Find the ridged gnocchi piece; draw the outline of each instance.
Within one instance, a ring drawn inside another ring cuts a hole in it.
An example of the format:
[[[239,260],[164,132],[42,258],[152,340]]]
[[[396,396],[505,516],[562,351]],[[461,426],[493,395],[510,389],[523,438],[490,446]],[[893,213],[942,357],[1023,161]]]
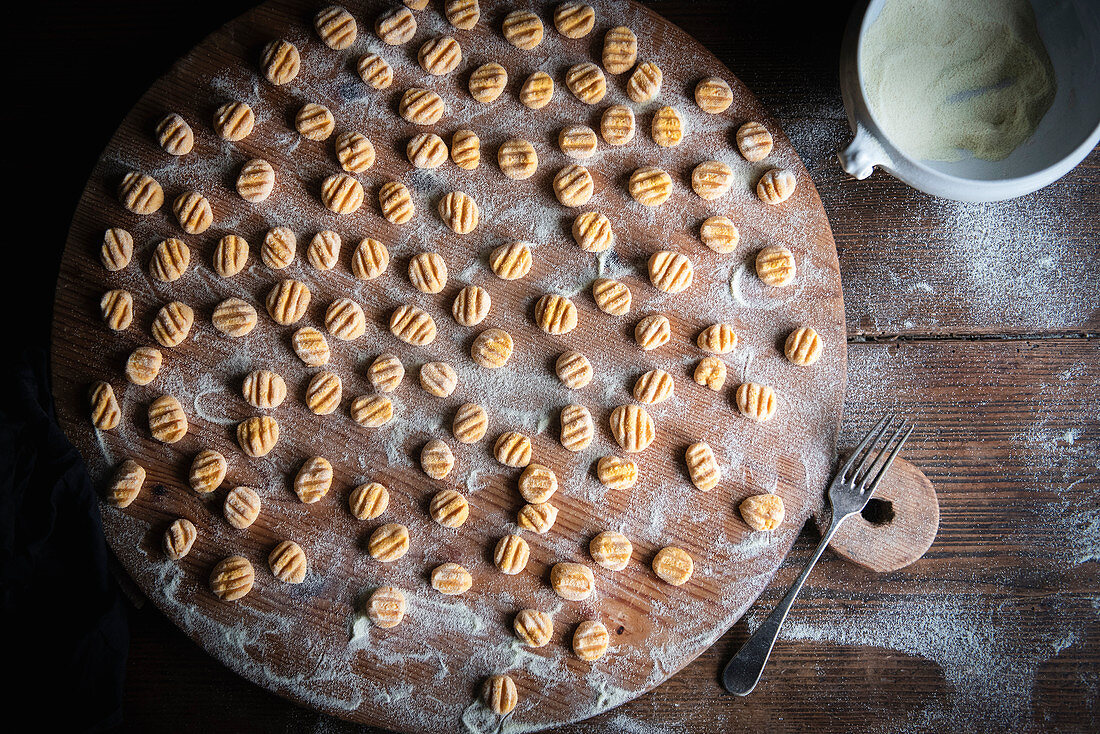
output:
[[[754,531],[767,532],[773,531],[781,525],[785,517],[785,507],[781,497],[774,494],[763,494],[749,497],[742,501],[739,507],[740,514],[744,520]]]
[[[612,105],[605,109],[601,116],[600,127],[601,135],[606,143],[613,146],[621,146],[630,142],[634,137],[636,128],[634,111],[625,105]]]
[[[456,28],[464,30],[469,30],[475,27],[480,17],[480,7],[479,0],[446,0],[444,7],[444,13],[449,23]]]
[[[729,192],[733,184],[733,170],[724,163],[714,160],[701,162],[692,171],[692,188],[703,200],[711,201],[719,198]]]
[[[133,250],[133,236],[126,230],[118,227],[105,230],[100,252],[100,260],[105,269],[113,272],[121,270],[129,264],[132,258]]]
[[[519,100],[523,107],[533,110],[540,110],[548,105],[553,98],[553,78],[545,72],[537,72],[527,77],[523,86],[519,88]]]
[[[410,538],[408,529],[405,525],[397,523],[391,523],[380,526],[372,533],[368,541],[368,552],[375,559],[385,563],[393,562],[404,556],[408,552],[410,545]]]
[[[697,336],[697,343],[700,349],[715,354],[725,354],[735,349],[738,343],[738,338],[732,325],[724,323],[718,323],[707,327]]]
[[[560,435],[560,441],[565,449],[575,453],[587,448],[594,436],[594,422],[590,412],[585,406],[577,404],[569,404],[562,409],[560,417],[561,426]]]
[[[554,627],[552,617],[547,613],[533,609],[523,609],[516,616],[513,623],[514,632],[523,644],[535,648],[543,647],[549,642],[553,634]]]
[[[589,662],[597,660],[605,655],[610,642],[610,636],[606,627],[601,621],[586,620],[581,622],[575,630],[572,642],[574,653],[582,660]]]
[[[557,475],[549,467],[536,463],[530,463],[521,474],[518,481],[519,492],[524,499],[532,503],[540,503],[548,501],[558,489]]]
[[[501,538],[497,543],[494,550],[494,563],[501,572],[507,575],[516,575],[524,570],[530,557],[530,549],[528,543],[518,535],[511,534]]]
[[[320,191],[322,204],[335,214],[348,214],[356,212],[362,206],[364,199],[364,191],[362,185],[350,175],[342,173],[329,176],[322,182]]]
[[[165,532],[162,542],[162,547],[167,558],[175,561],[184,558],[190,551],[197,537],[197,529],[191,521],[184,518],[177,518]]]
[[[118,466],[106,491],[105,498],[108,503],[121,509],[130,506],[140,493],[146,478],[146,470],[132,459],[126,459]]]
[[[777,411],[778,405],[778,399],[772,387],[756,383],[743,383],[736,389],[736,403],[741,414],[757,422],[764,422],[771,419]]]
[[[159,242],[154,249],[154,253],[150,263],[150,274],[160,282],[173,282],[179,279],[186,271],[190,262],[190,249],[184,242],[175,238],[168,238]]]
[[[158,122],[155,130],[158,143],[168,154],[175,156],[184,156],[192,151],[194,143],[194,134],[190,126],[182,116],[177,113],[169,113]]]
[[[503,35],[510,44],[522,50],[531,50],[538,46],[543,40],[544,30],[541,19],[534,12],[523,10],[513,10],[507,14],[502,25]]]
[[[574,389],[579,389],[588,385],[593,377],[593,368],[586,356],[576,351],[567,351],[558,357],[555,364],[555,371],[560,381],[567,387]]]
[[[251,563],[245,558],[238,555],[223,558],[213,569],[209,578],[209,585],[213,594],[223,601],[234,601],[244,597],[251,591],[256,577]]]
[[[188,234],[200,234],[206,231],[213,222],[213,211],[209,199],[195,191],[188,191],[178,195],[173,204],[173,211],[181,228]]]
[[[602,567],[614,571],[620,571],[626,569],[632,555],[633,547],[628,538],[620,532],[614,531],[603,531],[594,537],[589,544],[589,550],[592,560]]]
[[[721,469],[711,447],[705,442],[697,442],[692,444],[686,449],[685,460],[692,483],[701,491],[709,491],[718,485],[721,478]]]
[[[334,50],[343,50],[351,46],[357,38],[358,27],[354,18],[346,8],[338,5],[331,5],[320,10],[314,17],[314,28],[325,45]]]
[[[342,239],[338,233],[330,230],[322,230],[315,234],[307,247],[306,259],[313,267],[319,270],[330,270],[335,267],[338,262],[342,244]]]
[[[161,185],[154,179],[146,174],[130,170],[122,179],[118,189],[119,202],[130,212],[141,215],[149,215],[159,210],[164,201],[164,194]]]
[[[274,321],[281,325],[292,325],[298,321],[304,316],[311,299],[311,293],[305,283],[295,280],[287,279],[279,282],[269,292],[265,304],[269,314]]]
[[[403,619],[406,608],[406,601],[403,591],[391,586],[377,588],[370,596],[367,603],[367,616],[374,625],[380,628],[385,629],[396,627]]]
[[[503,142],[498,150],[497,157],[498,165],[503,174],[507,177],[514,180],[523,180],[531,177],[537,169],[538,163],[538,155],[530,142],[520,139],[510,139]]]
[[[393,224],[404,224],[412,219],[416,210],[409,191],[405,185],[396,181],[390,181],[383,184],[379,190],[379,204],[383,217]]]
[[[452,489],[444,489],[434,495],[429,505],[429,513],[434,521],[444,527],[456,529],[462,526],[469,517],[469,503],[462,494]]]
[[[679,113],[672,106],[664,106],[657,110],[652,119],[651,126],[651,137],[656,144],[661,147],[675,147],[683,141],[684,129],[683,121]]]
[[[125,374],[129,382],[136,385],[146,385],[152,382],[158,375],[163,362],[162,352],[154,347],[142,346],[134,349],[128,357],[125,367]]]
[[[350,298],[339,298],[331,303],[326,310],[325,321],[326,328],[331,335],[343,341],[352,341],[363,335],[366,329],[366,318],[361,306]]]
[[[327,415],[333,413],[340,403],[342,396],[342,379],[336,374],[329,371],[323,371],[314,375],[310,380],[307,386],[305,402],[310,411],[318,415]]]
[[[796,365],[805,366],[812,365],[820,358],[822,351],[822,342],[817,332],[812,327],[800,327],[789,334],[785,342],[785,354],[789,361]]]
[[[452,421],[452,432],[454,436],[460,443],[467,444],[475,443],[485,436],[488,425],[488,417],[486,411],[480,404],[466,403],[459,407]]]
[[[489,104],[496,100],[504,90],[508,81],[508,75],[506,69],[497,62],[489,62],[478,67],[471,75],[468,85],[471,96],[477,101],[483,104]]]
[[[431,571],[431,586],[437,591],[445,595],[461,595],[471,588],[473,581],[471,574],[461,565],[454,563],[444,563]]]
[[[471,285],[465,287],[459,291],[452,304],[452,314],[456,322],[463,326],[475,326],[481,323],[487,316],[491,307],[491,298],[488,291],[478,286]]]
[[[389,323],[389,328],[392,334],[405,343],[417,346],[423,346],[431,343],[435,340],[437,332],[435,322],[429,314],[415,306],[409,305],[402,305],[396,309],[391,316]]]
[[[293,231],[286,227],[281,226],[269,229],[265,235],[261,245],[261,261],[268,267],[275,270],[285,269],[292,263],[296,255],[297,238]]]
[[[652,351],[666,344],[671,337],[671,324],[666,316],[658,314],[654,314],[641,319],[636,326],[634,334],[636,343],[645,351]]]
[[[439,293],[446,286],[448,275],[448,270],[445,262],[440,254],[433,252],[423,252],[415,255],[410,259],[408,270],[409,280],[414,287],[421,292],[430,294]]]
[[[664,370],[650,370],[639,377],[633,388],[633,396],[637,401],[647,404],[658,404],[674,396],[674,382],[672,376]]]
[[[616,490],[629,489],[636,484],[639,474],[638,466],[633,460],[625,459],[616,456],[610,455],[601,458],[597,463],[597,475],[600,482],[609,489]]]
[[[693,378],[696,383],[715,391],[721,390],[725,383],[727,371],[726,365],[720,358],[713,356],[708,356],[699,361],[693,373]]]
[[[155,315],[151,330],[154,338],[162,347],[175,347],[184,341],[189,334],[194,321],[194,314],[192,308],[176,300],[163,306]]]
[[[376,155],[373,145],[367,137],[358,132],[348,131],[340,134],[337,138],[335,145],[335,151],[337,159],[342,169],[348,173],[362,173],[371,167],[375,161]]]
[[[672,546],[661,549],[655,556],[652,562],[653,571],[660,579],[673,586],[680,586],[690,579],[693,573],[694,565],[692,557],[685,550]]]
[[[262,502],[258,493],[253,488],[238,486],[227,493],[223,505],[223,513],[226,520],[231,526],[237,529],[245,529],[251,526],[259,516]]]
[[[361,240],[353,254],[351,265],[352,274],[357,278],[363,280],[371,280],[377,278],[387,270],[390,258],[388,249],[382,242],[368,237]]]
[[[568,333],[576,327],[578,321],[577,310],[571,299],[555,294],[546,294],[537,301],[535,307],[535,320],[539,327],[548,334],[555,335],[560,335]]]
[[[454,392],[458,383],[458,376],[454,368],[446,362],[435,361],[424,364],[421,368],[419,375],[421,387],[426,391],[437,397],[447,397]]]
[[[219,137],[230,142],[236,142],[242,140],[250,135],[254,128],[255,122],[255,114],[249,104],[239,101],[230,101],[219,106],[214,113],[213,126]]]
[[[350,406],[350,415],[357,424],[367,428],[377,428],[387,424],[392,420],[394,413],[393,403],[390,399],[381,395],[364,395],[354,399]]]
[[[553,180],[553,188],[557,199],[563,206],[574,207],[585,205],[592,197],[594,190],[594,181],[587,167],[575,164],[570,164],[561,169],[555,176]]]
[[[430,0],[402,0],[403,4],[410,9],[419,11],[424,10],[427,6]]]
[[[480,161],[480,139],[473,131],[465,129],[455,131],[452,137],[450,156],[453,163],[463,170],[473,170],[479,167]]]
[[[360,520],[372,520],[384,513],[389,504],[389,493],[387,488],[379,482],[370,482],[359,485],[353,489],[349,496],[349,509],[353,516]]]
[[[767,285],[775,287],[785,287],[795,280],[797,269],[796,263],[793,253],[786,247],[776,245],[763,248],[757,255],[755,265],[757,276]]]
[[[608,31],[605,35],[602,54],[603,67],[611,74],[620,74],[630,69],[635,63],[637,58],[638,44],[636,36],[631,29],[625,26],[616,26]]]
[[[433,91],[422,88],[413,87],[407,90],[402,96],[399,103],[399,115],[409,123],[420,125],[430,125],[439,121],[445,112],[445,105],[441,97]]]
[[[581,249],[587,252],[601,252],[611,248],[614,244],[614,235],[609,218],[602,213],[594,211],[580,213],[574,221],[571,231],[575,241]]]
[[[188,431],[188,421],[181,404],[175,397],[168,395],[162,395],[152,402],[148,409],[148,422],[150,433],[154,439],[163,443],[175,443],[182,439]]]
[[[498,462],[507,466],[515,468],[523,468],[531,463],[533,450],[531,440],[527,435],[518,432],[510,431],[500,435],[494,445],[494,455]]]
[[[630,77],[627,84],[627,93],[631,100],[638,104],[643,104],[652,100],[660,93],[664,74],[657,64],[651,61],[646,61],[637,65]]]
[[[606,80],[604,74],[596,64],[589,62],[581,62],[572,66],[567,69],[565,78],[567,87],[577,99],[586,104],[595,104],[601,101],[606,93]]]
[[[302,106],[295,115],[295,127],[299,134],[310,140],[317,141],[327,140],[333,132],[335,127],[335,119],[331,111],[325,106],[310,102]]]
[[[405,369],[401,361],[396,355],[389,353],[383,353],[373,360],[367,371],[368,379],[377,390],[384,393],[393,393],[404,379]]]
[[[296,354],[303,363],[309,366],[322,366],[329,363],[331,356],[330,348],[324,335],[316,327],[307,326],[296,330],[292,337],[292,346]]]
[[[228,469],[228,462],[220,452],[209,449],[204,449],[194,456],[191,464],[188,478],[189,484],[193,491],[200,494],[208,494],[219,488],[225,479]]]
[[[602,311],[611,315],[620,316],[628,313],[631,305],[632,296],[628,286],[620,281],[606,278],[598,278],[593,282],[592,289],[593,297],[598,308]]]
[[[266,79],[271,83],[277,86],[284,85],[294,80],[300,71],[301,63],[300,53],[295,45],[283,39],[276,39],[268,43],[264,48],[261,55],[261,68]]]
[[[421,450],[420,459],[421,469],[432,479],[441,480],[445,478],[453,468],[455,461],[454,456],[449,446],[439,439],[430,439]]]
[[[512,355],[514,346],[513,339],[509,333],[501,329],[492,328],[484,331],[475,339],[471,347],[471,357],[478,365],[490,369],[498,369],[504,367]]]
[[[531,249],[528,243],[520,241],[514,241],[495,248],[491,253],[489,259],[490,267],[496,276],[504,280],[514,280],[522,278],[528,274],[532,265]]]
[[[382,57],[375,53],[369,53],[360,57],[357,63],[357,72],[364,83],[377,90],[388,89],[393,83],[393,70],[389,63]]]
[[[270,416],[253,416],[238,424],[237,431],[237,440],[243,452],[250,457],[259,458],[267,455],[277,444],[279,436],[279,427],[277,421]]]
[[[100,312],[105,325],[113,331],[121,331],[127,329],[133,321],[133,297],[128,291],[121,289],[114,289],[105,292],[100,300]]]
[[[295,477],[293,484],[294,491],[303,504],[312,504],[317,502],[327,494],[331,487],[334,475],[332,465],[325,457],[314,456],[307,459],[300,468]]]
[[[773,147],[773,138],[769,131],[761,124],[755,121],[749,121],[739,127],[735,136],[738,148],[745,159],[751,162],[759,162],[769,155]]]
[[[590,128],[584,125],[572,125],[564,128],[559,132],[558,141],[560,150],[569,157],[578,160],[584,160],[590,158],[596,153],[598,142],[595,132]]]
[[[698,82],[694,91],[694,97],[697,104],[703,111],[712,114],[718,114],[724,111],[732,104],[733,98],[732,90],[726,81],[717,77],[707,77]]]
[[[648,260],[649,277],[654,286],[665,293],[674,294],[685,290],[692,284],[694,271],[690,260],[684,254],[663,250],[654,253]]]
[[[757,197],[765,203],[771,205],[777,205],[792,197],[798,183],[795,176],[790,170],[774,168],[765,172],[758,182],[756,188]]]
[[[245,200],[254,203],[258,203],[267,199],[273,191],[276,180],[276,175],[273,167],[267,160],[255,158],[245,162],[239,171],[235,186],[237,192]]]
[[[539,534],[545,534],[554,526],[558,512],[558,508],[548,502],[544,503],[529,503],[523,506],[517,513],[517,524],[522,528],[533,531]]]
[[[287,397],[287,389],[285,381],[279,374],[271,370],[255,370],[247,374],[242,385],[242,394],[246,402],[254,407],[264,409],[278,408]]]
[[[389,45],[402,45],[411,39],[415,34],[417,27],[415,18],[409,9],[402,7],[385,12],[377,18],[374,28],[376,33],[383,42]]]
[[[268,563],[274,577],[285,583],[298,584],[304,580],[308,570],[308,561],[304,551],[298,543],[288,540],[283,540],[273,548],[268,557]]]
[[[418,52],[418,63],[424,71],[433,76],[442,76],[451,72],[462,62],[462,52],[460,44],[451,36],[445,35],[432,38],[423,43]]]
[[[560,562],[551,566],[550,579],[552,588],[559,597],[569,601],[581,601],[590,597],[594,591],[594,575],[588,567],[580,563]]]
[[[473,197],[461,191],[453,191],[446,194],[440,201],[438,207],[439,214],[444,223],[456,234],[468,234],[476,228],[479,222],[479,211],[477,203]]]
[[[616,407],[611,413],[609,421],[612,435],[621,448],[628,453],[638,453],[647,448],[655,438],[655,426],[647,411],[642,407],[635,405],[624,405]]]
[[[665,170],[650,166],[645,166],[634,171],[629,178],[628,190],[634,200],[645,206],[654,207],[661,205],[671,196],[672,188],[672,178]]]
[[[739,231],[735,224],[728,218],[717,214],[705,220],[700,227],[700,238],[703,244],[716,253],[725,254],[732,252],[737,248],[739,241]]]
[[[218,275],[224,278],[233,277],[242,271],[247,262],[250,246],[245,239],[236,235],[229,234],[222,237],[216,246],[213,258],[213,268]]]
[[[567,1],[559,4],[554,12],[554,21],[556,29],[564,36],[571,39],[583,38],[591,31],[595,23],[595,10],[589,5],[581,2]]]

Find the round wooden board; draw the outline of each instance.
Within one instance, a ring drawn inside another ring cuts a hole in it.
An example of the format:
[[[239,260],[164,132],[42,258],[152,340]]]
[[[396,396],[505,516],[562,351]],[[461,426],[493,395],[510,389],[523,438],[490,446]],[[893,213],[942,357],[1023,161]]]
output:
[[[185,632],[230,668],[273,691],[338,716],[404,731],[496,730],[498,724],[475,699],[486,675],[509,671],[520,689],[520,702],[505,728],[533,730],[594,715],[659,685],[699,654],[739,618],[768,583],[806,519],[821,507],[845,390],[844,312],[835,246],[819,197],[789,141],[743,85],[697,42],[652,12],[635,4],[595,2],[598,23],[588,38],[570,41],[555,31],[550,7],[536,6],[547,33],[535,52],[514,50],[500,35],[504,8],[486,6],[475,31],[453,31],[465,51],[459,71],[430,79],[415,64],[416,49],[426,37],[450,31],[436,3],[418,14],[417,36],[403,47],[385,47],[371,31],[382,2],[349,5],[359,24],[359,39],[349,51],[331,51],[318,40],[310,22],[320,3],[270,1],[213,33],[150,89],[121,124],[88,183],[72,223],[57,288],[53,334],[53,377],[59,420],[102,486],[120,460],[132,456],[149,471],[144,490],[126,511],[102,505],[109,545],[148,597]],[[610,216],[617,235],[615,250],[600,257],[581,251],[569,237],[573,211],[556,203],[550,180],[567,161],[554,144],[561,127],[581,121],[596,128],[603,107],[625,101],[626,75],[608,76],[608,96],[599,106],[585,106],[564,89],[564,69],[580,60],[599,60],[604,32],[622,23],[639,35],[640,59],[656,60],[665,74],[659,101],[636,107],[639,131],[631,145],[601,149],[588,163],[597,189],[589,206]],[[344,378],[344,403],[334,415],[316,417],[301,402],[311,373],[290,350],[291,327],[278,327],[261,307],[271,284],[288,276],[308,282],[314,296],[303,324],[322,325],[325,306],[344,295],[364,305],[368,334],[349,344],[331,338],[334,370]],[[558,522],[546,536],[523,531],[533,551],[525,573],[504,577],[490,563],[494,541],[516,528],[516,474],[491,459],[492,439],[510,428],[532,434],[537,459],[559,473]],[[607,426],[611,408],[629,402],[636,375],[657,367],[676,379],[676,397],[651,408],[659,438],[637,458],[642,478],[631,491],[607,492],[593,476],[597,458],[618,451]],[[293,115],[306,100],[332,108],[338,127],[366,133],[379,159],[362,177],[368,201],[355,215],[335,216],[318,201],[319,181],[338,170],[332,143],[303,140],[293,129]],[[418,83],[441,92],[448,111],[432,129],[444,136],[468,127],[481,136],[482,162],[478,170],[413,171],[403,149],[416,130],[395,114],[400,93]],[[282,426],[280,444],[263,460],[248,460],[235,444],[234,425],[256,411],[239,394],[243,375],[261,367],[283,375],[291,395],[273,414]],[[173,299],[193,305],[197,321],[187,342],[165,352],[162,374],[148,387],[129,385],[121,372],[128,352],[151,341],[150,325],[157,308]],[[365,430],[347,416],[350,399],[370,391],[364,368],[383,350],[401,355],[408,375],[395,395],[396,418],[383,429]],[[692,382],[698,331],[716,321],[733,323],[740,337],[724,390],[714,393]],[[258,573],[253,592],[236,603],[219,602],[206,587],[211,566],[229,553],[249,557]],[[649,285],[644,261],[663,247],[688,254],[696,268],[689,290],[669,297]],[[128,169],[144,171],[163,183],[167,203],[156,215],[137,217],[119,206],[115,188]],[[385,330],[392,309],[409,301],[433,313],[441,334],[431,347],[409,348]],[[365,594],[385,583],[406,589],[410,611],[392,631],[375,630],[356,613]],[[146,406],[164,392],[180,398],[191,424],[185,439],[167,447],[150,438]],[[274,88],[256,72],[261,47],[283,36],[302,51],[302,71],[292,84]],[[579,328],[561,337],[546,336],[532,322],[533,303],[545,291],[570,295],[579,308]],[[769,290],[756,280],[752,264],[757,250],[775,242],[794,250],[800,272],[793,287]],[[546,582],[550,565],[563,560],[586,562],[596,574],[596,594],[585,602],[561,602]],[[674,176],[673,198],[655,210],[634,203],[624,189],[629,173],[643,163],[661,166]],[[533,271],[521,281],[498,281],[484,263],[489,249],[516,237],[534,243]],[[226,99],[244,99],[258,112],[257,130],[239,144],[220,141],[209,126],[213,110]],[[740,499],[767,490],[782,495],[788,519],[775,534],[752,533],[736,512]],[[245,297],[260,310],[260,325],[244,339],[224,338],[209,322],[214,305],[228,296]],[[238,198],[232,185],[242,162],[254,156],[269,159],[279,173],[275,193],[260,206]],[[336,467],[332,492],[315,505],[300,504],[290,484],[305,457],[323,455]],[[486,325],[509,330],[517,349],[506,369],[489,372],[469,360],[470,341]],[[191,245],[192,265],[181,280],[164,285],[146,274],[154,244],[171,235]],[[557,440],[559,410],[574,401],[591,408],[598,432],[588,450],[570,455]],[[494,160],[498,145],[513,135],[531,139],[541,159],[537,175],[519,183],[503,177]],[[742,380],[774,385],[781,405],[770,423],[752,424],[733,408],[733,391]],[[451,271],[445,291],[431,297],[413,290],[406,275],[408,258],[422,249],[441,252]],[[457,188],[477,198],[482,223],[470,236],[453,235],[434,212],[441,195]],[[226,484],[207,498],[190,491],[185,478],[192,456],[213,447],[230,459]],[[590,562],[588,540],[606,528],[621,529],[635,544],[630,567],[615,574]],[[215,224],[200,237],[182,234],[169,203],[188,188],[202,191],[214,205]],[[731,194],[709,204],[690,191],[691,168],[712,157],[732,165],[737,179]],[[266,567],[269,550],[284,537],[296,540],[308,554],[311,572],[300,586],[277,582]],[[702,494],[688,482],[683,450],[698,439],[710,442],[724,470],[720,487]],[[368,534],[384,521],[408,524],[413,547],[395,564],[379,564],[363,550]],[[470,281],[491,291],[494,310],[481,328],[461,328],[450,317],[450,300]],[[353,246],[366,235],[387,243],[392,257],[389,272],[373,282],[355,281],[348,268]],[[489,60],[501,61],[511,75],[505,95],[488,107],[472,101],[465,87],[472,67]],[[180,112],[196,131],[195,151],[178,160],[158,148],[151,130],[167,111]],[[456,487],[470,499],[471,519],[457,531],[436,526],[425,513],[430,496],[443,487]],[[376,189],[387,179],[403,180],[413,191],[418,217],[396,227],[379,217]],[[264,510],[252,528],[235,531],[221,516],[226,491],[237,484],[259,488]],[[357,522],[347,510],[347,493],[365,480],[379,480],[391,489],[390,509],[374,522]],[[245,236],[253,247],[248,268],[234,279],[221,279],[210,268],[213,247],[226,232]],[[86,390],[101,378],[113,384],[123,409],[120,427],[99,433],[89,423]],[[533,651],[516,644],[510,621],[525,606],[555,613],[551,644]],[[611,632],[612,649],[596,663],[583,663],[570,652],[571,632],[585,618],[601,619]],[[465,447],[450,437],[450,420],[458,404],[481,401],[490,413],[490,433],[480,443]],[[679,545],[695,557],[695,575],[681,588],[661,583],[648,567],[658,548]],[[622,279],[634,293],[630,315],[616,319],[595,309],[589,286],[599,273]],[[748,164],[736,153],[732,133],[749,118],[763,122],[775,136],[775,150],[764,163]],[[258,262],[263,232],[281,224],[298,234],[298,259],[281,273]],[[785,335],[806,323],[823,336],[825,355],[813,368],[796,368],[781,356]],[[697,240],[700,221],[716,212],[730,216],[741,228],[741,244],[733,255],[714,254]],[[553,359],[568,348],[590,357],[597,378],[584,390],[567,391],[552,374]],[[715,117],[699,111],[692,99],[694,84],[708,74],[728,79],[736,97],[731,109]],[[765,206],[751,193],[758,177],[772,165],[794,171],[799,189],[781,206]],[[110,274],[97,261],[102,232],[113,225],[134,233],[134,262]],[[456,452],[457,467],[445,481],[430,481],[417,466],[418,451],[431,436],[445,439]],[[447,560],[461,563],[473,573],[474,588],[461,597],[441,597],[425,581],[432,567]],[[436,358],[456,365],[460,387],[447,399],[432,398],[417,385],[417,367]],[[688,127],[683,145],[658,149],[648,136],[652,113],[663,103],[678,108]],[[308,239],[321,228],[339,231],[345,244],[335,270],[318,273],[303,258]],[[98,299],[110,287],[134,294],[135,321],[116,335],[99,321]],[[200,534],[191,555],[174,564],[161,551],[161,534],[177,516],[192,519]],[[550,107],[534,112],[518,104],[517,89],[535,68],[550,72],[559,86]],[[369,49],[382,53],[395,68],[394,86],[379,93],[357,79],[354,61]],[[672,321],[672,341],[645,353],[631,340],[640,317],[659,311]]]

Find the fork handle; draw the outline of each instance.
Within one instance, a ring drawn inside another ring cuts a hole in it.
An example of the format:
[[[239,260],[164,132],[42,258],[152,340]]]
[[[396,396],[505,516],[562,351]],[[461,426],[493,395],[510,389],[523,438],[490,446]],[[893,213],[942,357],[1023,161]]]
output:
[[[827,531],[822,538],[811,559],[777,607],[769,615],[726,666],[723,673],[723,684],[727,691],[736,695],[745,696],[752,692],[759,681],[778,635],[792,605],[813,568],[842,522],[848,515],[834,516]]]

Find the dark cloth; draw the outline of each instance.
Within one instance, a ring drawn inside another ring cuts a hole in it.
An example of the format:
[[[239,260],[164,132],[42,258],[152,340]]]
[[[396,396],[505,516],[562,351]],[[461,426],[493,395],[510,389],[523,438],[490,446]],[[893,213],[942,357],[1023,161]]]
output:
[[[108,568],[108,554],[99,515],[96,495],[82,459],[55,422],[45,351],[35,349],[5,356],[7,374],[0,384],[0,591],[7,677],[16,684],[4,683],[4,694],[12,696],[7,709],[10,714],[17,706],[29,706],[36,727],[64,731],[100,731],[120,724],[122,688],[129,637],[124,599]]]

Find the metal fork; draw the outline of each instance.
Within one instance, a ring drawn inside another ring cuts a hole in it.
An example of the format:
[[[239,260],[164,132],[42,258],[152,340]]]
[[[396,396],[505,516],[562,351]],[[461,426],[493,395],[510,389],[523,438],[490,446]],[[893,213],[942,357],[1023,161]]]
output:
[[[758,683],[780,630],[792,605],[811,571],[843,521],[852,515],[863,510],[895,458],[913,430],[913,426],[900,419],[895,425],[896,416],[890,413],[879,421],[857,447],[835,476],[829,488],[828,495],[832,511],[830,526],[823,536],[810,561],[777,607],[728,663],[723,674],[723,684],[727,691],[742,696],[748,695]],[[890,428],[895,428],[877,454],[873,453],[876,446]]]

